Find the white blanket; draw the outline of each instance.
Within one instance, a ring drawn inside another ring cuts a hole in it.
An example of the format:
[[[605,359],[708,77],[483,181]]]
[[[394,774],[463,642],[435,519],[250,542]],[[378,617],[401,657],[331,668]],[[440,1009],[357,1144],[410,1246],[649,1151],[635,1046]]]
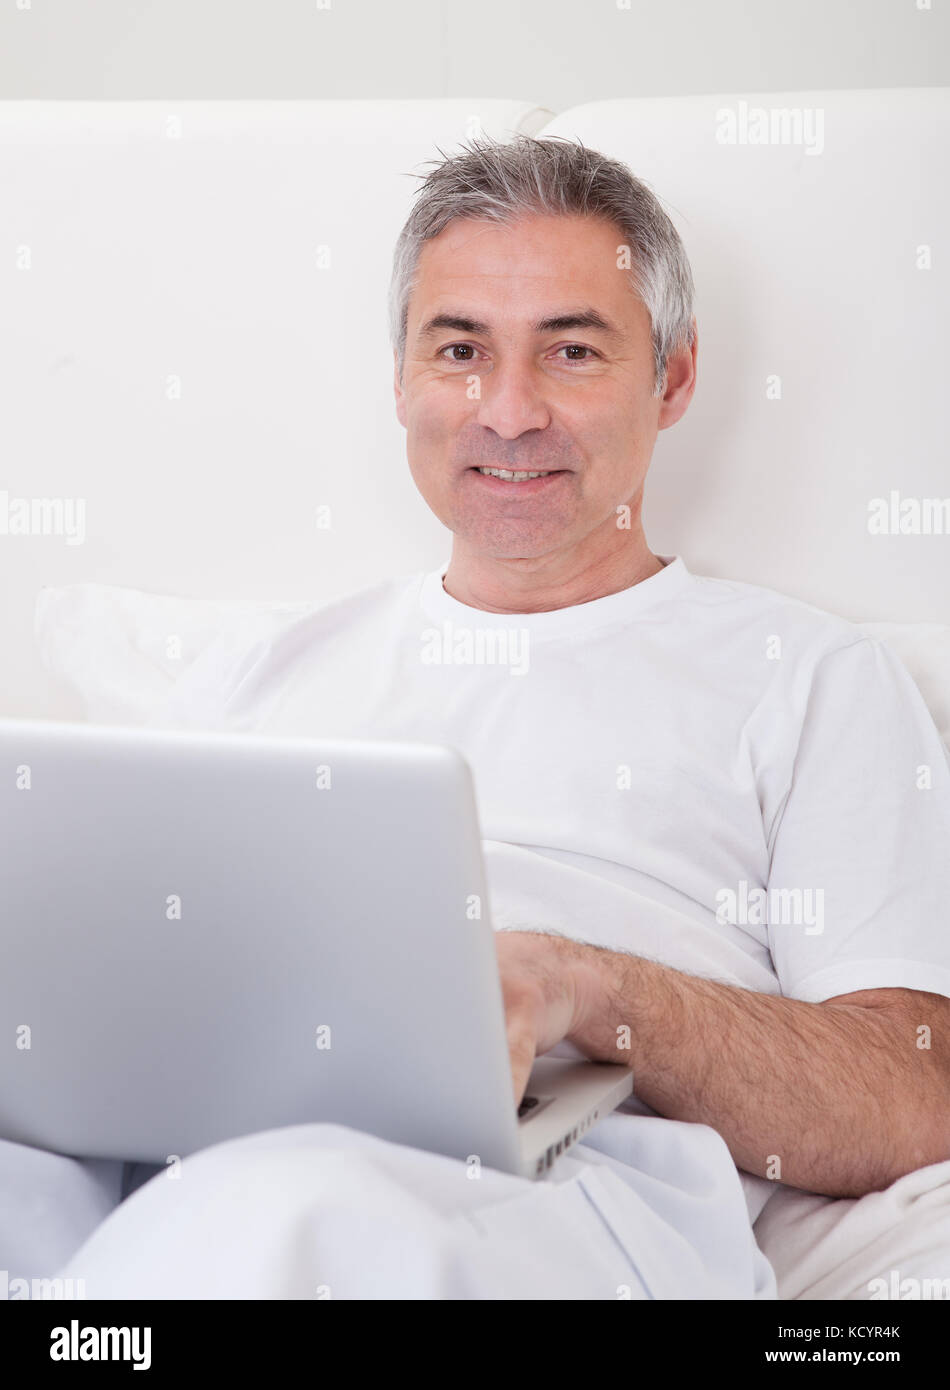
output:
[[[340,1126],[315,1124],[270,1131],[226,1142],[185,1159],[178,1176],[160,1172],[102,1219],[103,1193],[88,1165],[5,1144],[0,1149],[0,1185],[10,1172],[20,1172],[21,1197],[31,1192],[26,1169],[49,1173],[59,1164],[59,1190],[46,1189],[43,1240],[33,1244],[30,1222],[19,1220],[14,1202],[5,1209],[0,1256],[12,1279],[58,1275],[86,1298],[714,1298],[774,1298],[775,1276],[753,1240],[743,1187],[722,1138],[707,1126],[647,1117],[617,1115],[606,1118],[581,1146],[559,1160],[547,1181],[534,1182],[485,1169],[475,1181],[460,1161],[395,1145]],[[26,1284],[10,1287],[11,1296],[30,1296]]]
[[[159,1169],[122,1203],[123,1164],[113,1161],[79,1161],[0,1140],[0,1299],[51,1296],[37,1281],[59,1276],[65,1297],[480,1298],[746,1298],[880,1300],[950,1298],[950,1160],[922,1169],[859,1199],[834,1199],[773,1184],[774,1193],[749,1232],[758,1201],[757,1179],[743,1211],[742,1185],[721,1138],[708,1127],[657,1118],[613,1115],[556,1165],[550,1181],[534,1183],[487,1170],[473,1182],[461,1164],[331,1125],[308,1125],[262,1133],[216,1146],[186,1160],[177,1178]]]

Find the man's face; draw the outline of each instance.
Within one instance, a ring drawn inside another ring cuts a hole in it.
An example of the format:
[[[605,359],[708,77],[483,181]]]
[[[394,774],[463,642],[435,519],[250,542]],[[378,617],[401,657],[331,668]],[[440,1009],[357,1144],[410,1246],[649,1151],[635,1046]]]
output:
[[[630,287],[627,269],[618,269],[619,230],[612,224],[591,218],[532,216],[508,227],[473,219],[457,220],[422,248],[417,285],[410,300],[403,386],[395,383],[398,418],[406,428],[410,471],[426,503],[469,553],[497,559],[536,558],[582,547],[589,553],[617,545],[617,507],[628,503],[635,512],[657,434],[684,412],[692,390],[691,354],[671,367],[668,393],[654,398],[654,363],[649,313]],[[549,477],[519,483],[481,475],[479,467],[551,472]],[[593,313],[602,323],[577,322]]]

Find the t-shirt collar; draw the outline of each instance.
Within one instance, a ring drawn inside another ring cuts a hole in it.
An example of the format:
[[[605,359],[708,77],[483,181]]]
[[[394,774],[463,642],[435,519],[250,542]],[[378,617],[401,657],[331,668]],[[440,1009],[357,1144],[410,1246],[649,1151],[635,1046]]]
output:
[[[419,603],[429,618],[439,622],[450,621],[460,626],[483,628],[518,628],[530,632],[533,637],[558,636],[589,631],[595,628],[628,622],[682,590],[692,577],[682,557],[658,555],[665,568],[624,590],[583,603],[543,612],[498,614],[464,604],[447,593],[442,582],[451,561],[446,560],[439,568],[423,576]]]

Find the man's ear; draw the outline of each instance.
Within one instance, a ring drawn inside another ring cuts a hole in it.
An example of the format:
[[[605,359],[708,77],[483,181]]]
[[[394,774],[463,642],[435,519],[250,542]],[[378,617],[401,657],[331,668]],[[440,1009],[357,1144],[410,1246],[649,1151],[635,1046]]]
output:
[[[697,326],[695,316],[692,321],[693,341],[691,346],[683,346],[670,355],[667,364],[667,378],[658,418],[658,429],[665,429],[676,423],[684,414],[692,398],[695,389],[697,373],[698,339]]]
[[[394,349],[394,390],[397,418],[404,428],[407,426],[406,409],[406,399],[405,394],[399,380],[398,358]]]

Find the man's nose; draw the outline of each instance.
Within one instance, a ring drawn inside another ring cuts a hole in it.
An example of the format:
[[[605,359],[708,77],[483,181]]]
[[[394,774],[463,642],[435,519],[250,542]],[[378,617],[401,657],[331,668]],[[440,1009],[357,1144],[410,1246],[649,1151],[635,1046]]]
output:
[[[534,366],[524,363],[510,362],[494,366],[490,372],[479,378],[480,397],[476,415],[477,422],[505,438],[515,438],[528,429],[545,429],[551,418],[545,401],[543,385]]]

